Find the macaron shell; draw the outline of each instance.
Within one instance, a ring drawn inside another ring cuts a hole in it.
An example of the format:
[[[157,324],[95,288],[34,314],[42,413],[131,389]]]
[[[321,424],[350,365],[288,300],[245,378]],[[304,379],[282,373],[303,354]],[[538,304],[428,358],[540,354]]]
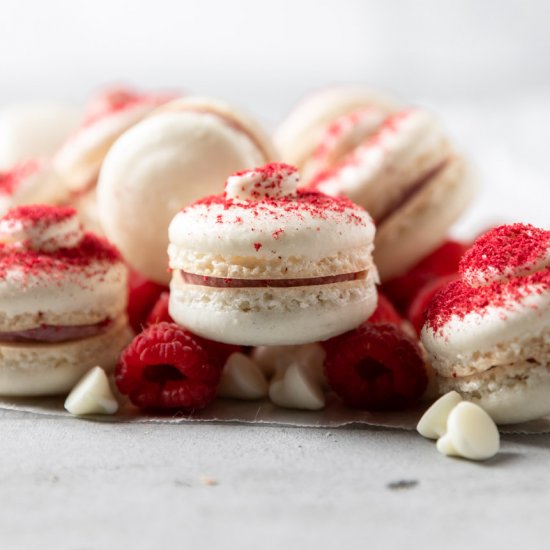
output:
[[[522,301],[512,297],[504,307],[489,307],[482,313],[472,312],[461,318],[454,316],[439,330],[435,331],[427,324],[422,328],[422,341],[429,351],[433,365],[441,377],[461,377],[480,373],[498,366],[525,362],[530,359],[548,364],[550,357],[550,292],[537,292],[537,287],[533,287],[532,291]]]
[[[11,396],[41,396],[66,394],[89,369],[97,365],[101,366],[107,371],[111,371],[118,360],[121,351],[130,341],[133,336],[123,315],[106,332],[94,337],[59,344],[0,344],[0,395]]]
[[[475,193],[475,184],[463,160],[458,157],[453,157],[447,163],[444,168],[433,176],[429,181],[377,228],[374,257],[382,281],[388,280],[403,274],[420,260],[438,247],[447,237],[449,228],[459,217],[470,203]]]
[[[262,127],[246,112],[230,104],[218,99],[200,96],[188,96],[174,100],[159,107],[154,111],[153,115],[168,112],[182,112],[186,111],[216,115],[223,119],[237,130],[247,135],[257,148],[262,152],[264,159],[269,160],[278,160],[279,154],[272,141]]]
[[[493,419],[498,424],[514,424],[533,420],[550,414],[550,366],[547,361],[545,365],[537,366],[532,363],[525,362],[521,364],[514,364],[507,367],[497,367],[486,373],[478,376],[440,379],[440,387],[442,391],[456,390],[467,400],[480,405]],[[546,337],[550,338],[550,331]]]
[[[274,141],[281,154],[283,160],[301,169],[320,142],[323,132],[330,123],[338,117],[351,112],[358,108],[372,106],[389,113],[397,109],[397,103],[392,99],[362,86],[335,86],[314,92],[302,99],[277,129],[274,135]]]
[[[260,165],[268,161],[246,134],[236,129],[218,116],[208,113],[187,111],[179,112],[166,111],[155,114],[134,126],[117,141],[109,152],[102,167],[98,184],[98,206],[101,223],[107,236],[120,250],[132,267],[156,282],[167,283],[170,277],[166,252],[168,244],[168,226],[172,218],[182,207],[201,197],[222,191],[226,177],[235,171]]]
[[[77,271],[67,272],[60,266],[59,271],[47,273],[40,272],[30,275],[15,269],[8,271],[5,277],[0,278],[0,332],[18,331],[36,328],[41,325],[81,325],[98,323],[108,318],[116,318],[125,310],[127,299],[126,287],[127,283],[127,267],[119,261],[113,264],[95,262]]]

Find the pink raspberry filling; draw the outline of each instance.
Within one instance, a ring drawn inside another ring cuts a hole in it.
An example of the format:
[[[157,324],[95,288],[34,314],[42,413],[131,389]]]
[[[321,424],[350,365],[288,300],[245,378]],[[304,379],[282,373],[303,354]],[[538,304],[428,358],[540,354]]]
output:
[[[238,279],[215,277],[211,277],[185,272],[180,270],[181,278],[187,284],[223,288],[259,288],[263,287],[282,288],[321,285],[358,280],[366,277],[366,271],[322,277],[283,279]]]
[[[14,331],[0,332],[0,342],[7,343],[57,343],[68,342],[96,336],[104,332],[111,326],[112,319],[106,319],[98,323],[85,325],[42,325],[35,328],[18,331]]]

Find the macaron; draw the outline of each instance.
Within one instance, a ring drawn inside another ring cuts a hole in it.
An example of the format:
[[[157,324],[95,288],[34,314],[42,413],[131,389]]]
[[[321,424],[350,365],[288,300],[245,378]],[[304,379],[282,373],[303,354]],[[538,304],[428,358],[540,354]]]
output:
[[[121,351],[132,337],[125,314],[127,295],[127,269],[117,250],[105,240],[84,231],[73,208],[45,206],[21,206],[11,210],[0,220],[0,395],[20,396],[51,395],[67,393],[87,370],[98,364],[108,370],[114,367]]]
[[[166,251],[168,244],[167,228],[172,218],[184,206],[201,197],[222,191],[224,182],[228,175],[236,171],[264,164],[275,158],[276,154],[270,140],[250,117],[224,102],[210,99],[189,97],[172,102],[158,109],[147,118],[129,130],[117,141],[109,152],[102,167],[98,185],[98,204],[101,224],[107,236],[119,249],[132,267],[158,283],[167,283],[170,279]]]
[[[390,115],[374,132],[366,133],[366,139],[337,160],[334,164],[322,170],[309,181],[310,187],[334,196],[344,195],[368,210],[377,226],[374,258],[382,281],[401,275],[441,244],[446,239],[449,228],[465,209],[473,195],[473,185],[464,161],[453,150],[445,134],[435,118],[425,110],[410,108]],[[339,134],[327,134],[332,149],[337,148]],[[341,139],[350,141],[345,132]]]
[[[300,101],[275,131],[274,140],[283,160],[302,169],[318,147],[326,131],[336,119],[360,109],[369,109],[374,113],[379,113],[386,115],[397,109],[397,103],[392,99],[382,94],[363,86],[353,85],[340,85],[317,90],[309,94]]]
[[[0,110],[0,172],[10,171],[16,165],[34,159],[50,159],[70,133],[74,131],[78,124],[79,112],[75,107],[61,103],[45,102],[25,103],[10,105]]]
[[[169,311],[175,321],[200,336],[222,342],[243,345],[290,345],[321,341],[355,328],[371,315],[377,304],[377,273],[372,261],[374,226],[366,211],[345,198],[333,198],[315,191],[300,190],[297,168],[275,163],[239,172],[227,179],[224,193],[202,199],[186,207],[175,216],[169,227],[170,244],[168,250],[172,275]]]
[[[91,98],[86,108],[80,125],[76,130],[63,144],[57,152],[54,159],[54,165],[56,169],[63,178],[69,190],[74,193],[83,193],[94,187],[104,158],[111,146],[122,133],[142,119],[158,106],[174,98],[173,94],[140,93],[126,88],[115,88],[102,91]]]
[[[438,377],[441,394],[455,389],[463,398],[478,404],[486,410],[497,423],[504,424],[522,422],[550,414],[550,231],[523,224],[513,224],[497,227],[478,239],[462,259],[460,266],[460,280],[451,283],[433,298],[426,312],[421,337]]]

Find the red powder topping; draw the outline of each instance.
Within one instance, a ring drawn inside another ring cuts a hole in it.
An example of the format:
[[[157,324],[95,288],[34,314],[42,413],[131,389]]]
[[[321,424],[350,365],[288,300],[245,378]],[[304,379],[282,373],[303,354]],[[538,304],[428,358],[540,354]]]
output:
[[[34,275],[47,274],[51,276],[53,280],[63,280],[67,275],[80,274],[82,270],[98,263],[98,271],[103,271],[106,264],[111,264],[121,261],[121,257],[117,249],[106,240],[89,233],[87,233],[77,247],[61,248],[51,253],[46,253],[39,251],[14,249],[12,245],[0,244],[0,277],[8,277],[8,271],[15,269],[22,271],[24,275]]]
[[[477,239],[471,249],[466,252],[460,263],[459,270],[462,275],[472,272],[480,272],[493,271],[498,275],[502,275],[509,271],[513,271],[523,267],[528,268],[547,255],[550,248],[550,232],[530,225],[517,223],[517,224],[498,226]]]
[[[356,225],[365,225],[364,217],[358,213],[365,213],[363,209],[345,197],[331,197],[318,191],[304,190],[299,189],[296,196],[286,197],[266,198],[260,201],[254,200],[240,200],[226,199],[224,194],[205,197],[182,209],[182,212],[186,212],[199,205],[209,206],[220,205],[226,210],[250,210],[255,217],[261,214],[270,216],[274,219],[283,219],[288,216],[302,217],[307,214],[314,218],[327,219],[331,216],[337,216],[341,222]]]
[[[29,161],[16,165],[13,169],[8,172],[0,172],[0,194],[11,196],[26,178],[38,170],[40,164],[36,161]]]
[[[349,166],[355,166],[361,164],[366,151],[368,151],[374,147],[378,147],[389,134],[393,134],[398,130],[401,123],[415,112],[412,108],[394,114],[388,117],[376,132],[372,136],[368,137],[366,141],[348,154],[340,161],[328,169],[322,171],[314,177],[308,185],[309,188],[315,189],[325,181],[334,177],[337,177],[342,170]]]
[[[11,222],[19,222],[25,225],[36,225],[47,226],[62,222],[77,215],[75,209],[71,207],[55,207],[48,205],[29,205],[16,207],[12,209],[2,217],[2,221]]]
[[[472,287],[461,281],[452,282],[432,299],[426,311],[425,320],[434,331],[438,331],[453,317],[463,318],[470,313],[477,313],[483,316],[489,307],[494,307],[512,310],[517,303],[529,295],[550,292],[550,267],[526,277],[518,277],[503,283],[497,281],[485,286],[477,287]]]
[[[257,242],[253,244],[254,247],[256,251],[259,251],[263,245],[260,243]]]

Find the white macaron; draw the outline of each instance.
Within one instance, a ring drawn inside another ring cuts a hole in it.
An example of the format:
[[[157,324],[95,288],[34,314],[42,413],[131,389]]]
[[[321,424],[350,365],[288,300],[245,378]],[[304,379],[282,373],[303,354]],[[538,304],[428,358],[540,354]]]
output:
[[[497,227],[478,239],[472,248],[465,255],[460,265],[461,279],[452,283],[435,296],[426,313],[426,322],[422,330],[422,340],[437,373],[441,392],[456,390],[465,398],[482,406],[497,423],[514,423],[534,419],[550,413],[550,232],[527,225],[515,224]]]
[[[22,206],[9,211],[0,221],[0,395],[45,395],[66,393],[88,369],[97,364],[107,369],[113,368],[121,351],[131,336],[125,313],[127,297],[127,270],[118,252],[106,241],[84,231],[73,209],[47,206]]]
[[[372,261],[374,226],[368,213],[347,199],[329,197],[317,192],[297,190],[299,178],[296,168],[281,164],[271,164],[263,167],[238,173],[227,180],[225,193],[197,201],[177,214],[170,225],[169,264],[173,272],[169,310],[174,320],[199,335],[216,341],[245,345],[284,345],[308,343],[326,339],[354,328],[367,319],[375,309],[377,273]]]
[[[120,250],[132,267],[156,282],[167,283],[170,279],[166,250],[168,243],[167,228],[174,215],[184,206],[203,196],[222,191],[225,178],[235,171],[263,164],[277,157],[268,138],[252,119],[224,102],[202,98],[185,98],[170,103],[158,109],[147,118],[129,130],[117,141],[109,152],[102,167],[98,185],[98,203],[101,223],[107,236]]]

